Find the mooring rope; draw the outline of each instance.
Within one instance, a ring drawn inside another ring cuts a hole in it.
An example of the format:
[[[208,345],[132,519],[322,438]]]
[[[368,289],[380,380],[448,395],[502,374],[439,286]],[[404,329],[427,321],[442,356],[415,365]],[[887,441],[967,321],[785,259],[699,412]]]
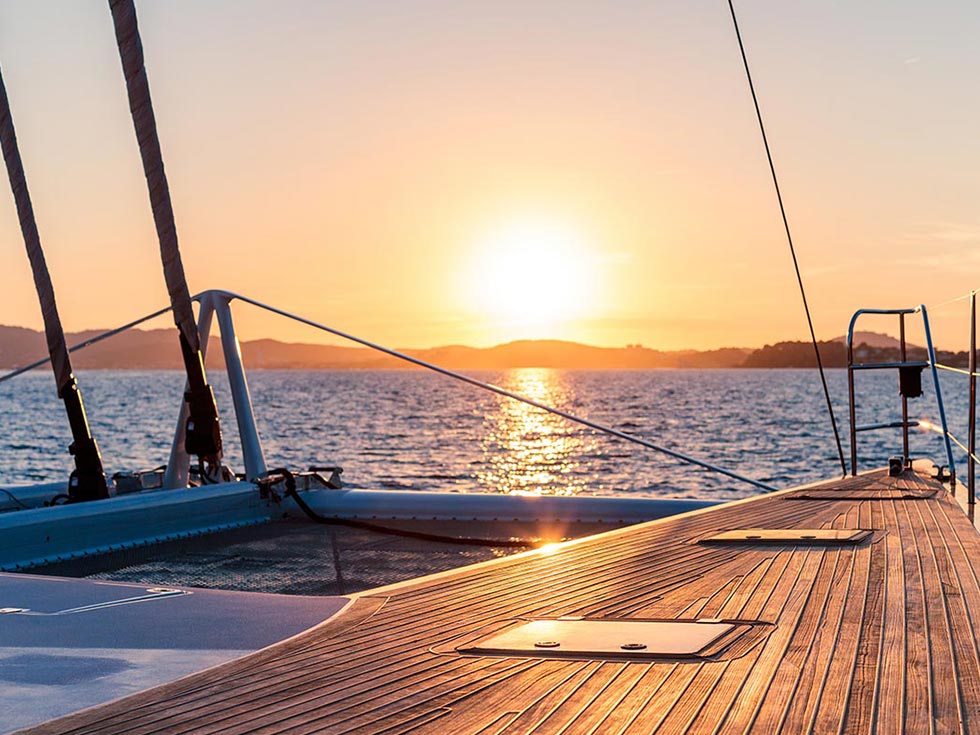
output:
[[[53,286],[46,263],[15,132],[6,88],[0,72],[0,144],[17,210],[19,221],[41,308],[47,345],[59,396],[64,402],[73,440],[68,450],[74,455],[76,468],[69,483],[71,500],[88,500],[108,497],[107,485],[98,446],[91,434],[79,388],[73,374],[64,332],[58,311]]]
[[[792,236],[762,115],[740,31],[734,6],[733,0],[728,0],[732,20],[756,114],[785,231],[804,308],[827,408],[831,423],[842,472],[846,475],[847,469],[840,435],[832,403],[805,290]]]

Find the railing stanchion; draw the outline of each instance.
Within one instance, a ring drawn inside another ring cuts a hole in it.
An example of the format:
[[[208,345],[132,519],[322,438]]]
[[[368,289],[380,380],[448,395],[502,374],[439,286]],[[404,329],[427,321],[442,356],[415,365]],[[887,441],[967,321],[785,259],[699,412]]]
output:
[[[954,459],[952,453],[951,435],[949,431],[938,373],[937,361],[926,305],[919,305],[918,310],[922,317],[925,338],[928,355],[928,360],[933,380],[947,462],[949,469],[950,490],[955,496],[956,482],[956,472]]]
[[[851,476],[857,476],[857,442],[856,419],[856,402],[855,397],[853,340],[854,326],[858,316],[856,313],[850,322],[848,330],[846,349],[849,409],[849,432],[850,464]]]
[[[977,349],[976,340],[976,291],[972,291],[970,297],[970,325],[969,382],[969,455],[967,459],[968,463],[968,504],[971,515],[975,504],[975,471],[976,441],[976,360]]]
[[[902,415],[903,453],[903,459],[906,463],[910,460],[909,439],[908,410],[908,398],[903,391],[901,398]],[[903,363],[907,362],[907,353],[906,332],[905,313],[899,314],[900,328],[900,361]]]

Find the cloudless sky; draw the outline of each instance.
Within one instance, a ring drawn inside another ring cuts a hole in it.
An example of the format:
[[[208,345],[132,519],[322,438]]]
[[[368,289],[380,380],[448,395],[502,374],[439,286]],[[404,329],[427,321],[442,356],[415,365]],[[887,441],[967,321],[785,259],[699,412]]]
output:
[[[588,2],[540,0],[351,2],[145,1],[136,3],[190,290],[226,287],[393,346],[486,345],[523,337],[553,337],[606,345],[636,343],[668,349],[758,345],[806,336],[805,322],[727,7],[722,0]],[[939,302],[980,285],[979,3],[971,2],[789,2],[742,0],[738,9],[820,337],[837,336],[856,307]],[[110,327],[160,307],[167,297],[107,4],[91,0],[0,0],[0,58],[42,235],[66,329]],[[39,327],[40,318],[10,194],[0,195],[0,323]],[[238,308],[240,336],[319,342],[320,334]]]

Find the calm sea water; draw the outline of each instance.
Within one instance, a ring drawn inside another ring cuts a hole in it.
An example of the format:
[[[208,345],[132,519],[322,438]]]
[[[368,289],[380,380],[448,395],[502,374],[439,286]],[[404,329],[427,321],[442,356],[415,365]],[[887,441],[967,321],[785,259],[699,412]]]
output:
[[[516,492],[736,499],[757,492],[752,488],[507,399],[455,383],[439,375],[413,371],[253,371],[248,378],[269,465],[340,464],[349,487],[460,492]],[[726,467],[779,488],[834,476],[840,470],[816,372],[793,370],[566,371],[543,369],[521,369],[473,375],[537,400]],[[179,372],[92,371],[79,374],[93,429],[110,472],[156,466],[166,462],[184,379]],[[67,425],[49,373],[35,372],[0,385],[0,423],[3,427],[2,482],[6,484],[64,479],[71,468]],[[859,374],[859,424],[900,418],[896,375],[891,372]],[[901,448],[898,430],[863,434],[860,446],[864,467],[879,465]],[[942,379],[952,432],[966,439],[966,380],[954,375]],[[222,414],[230,466],[242,468],[232,407],[224,375],[212,374]],[[827,374],[846,442],[846,372],[835,369]],[[912,444],[914,454],[939,458],[943,449],[939,435],[914,429]],[[925,396],[911,403],[911,417],[937,420],[936,401],[928,380]]]

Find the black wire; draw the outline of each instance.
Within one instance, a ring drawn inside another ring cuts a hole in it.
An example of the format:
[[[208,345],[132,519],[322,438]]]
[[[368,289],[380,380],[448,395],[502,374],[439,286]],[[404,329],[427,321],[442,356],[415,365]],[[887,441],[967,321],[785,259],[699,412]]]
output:
[[[325,525],[341,526],[371,531],[384,534],[420,540],[459,545],[517,548],[529,548],[535,545],[530,542],[510,539],[501,540],[467,537],[456,537],[394,528],[363,521],[322,516],[309,506],[296,490],[295,478],[291,472],[283,467],[268,471],[269,476],[279,474],[284,477],[286,488],[284,495],[293,499],[304,513],[314,522]]]
[[[30,507],[24,503],[9,491],[5,489],[0,488],[0,492],[4,493],[7,496],[16,504],[20,507],[24,509],[28,509]]]
[[[848,475],[839,431],[830,396],[803,282],[780,188],[760,108],[732,0],[728,0],[731,15],[745,71],[760,129],[789,247],[803,303],[817,365],[832,426],[838,454],[843,474]]]

